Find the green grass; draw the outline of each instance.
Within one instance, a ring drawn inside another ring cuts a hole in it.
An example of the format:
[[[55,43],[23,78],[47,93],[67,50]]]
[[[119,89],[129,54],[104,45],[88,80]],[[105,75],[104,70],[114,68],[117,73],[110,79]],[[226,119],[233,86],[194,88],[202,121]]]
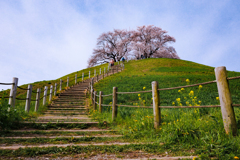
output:
[[[75,74],[77,74],[77,82],[81,82],[82,80],[82,73],[84,73],[84,80],[88,79],[89,77],[89,70],[91,73],[91,77],[95,76],[94,75],[94,71],[96,68],[96,74],[99,74],[99,69],[102,68],[102,74],[105,66],[107,72],[107,70],[108,64],[105,64],[97,66],[89,68],[88,68],[74,72],[59,78],[55,80],[45,80],[32,83],[29,83],[33,85],[33,89],[31,89],[35,92],[37,91],[37,88],[41,88],[41,98],[43,95],[43,91],[45,86],[49,87],[48,88],[48,92],[46,93],[50,94],[50,86],[53,85],[53,90],[56,82],[58,84],[57,89],[58,90],[59,90],[59,86],[60,80],[61,78],[63,81],[62,86],[62,90],[65,90],[67,86],[67,77],[69,77],[69,86],[73,86],[75,83]],[[40,104],[38,112],[34,112],[35,106],[35,101],[32,101],[31,102],[29,114],[28,115],[30,116],[24,115],[23,118],[29,118],[38,116],[40,114],[46,110],[47,110],[47,106],[50,102],[48,101],[49,99],[49,95],[46,97],[47,101],[47,103],[44,107],[43,104],[43,100],[40,101]],[[25,106],[26,100],[16,100],[16,105],[15,109],[23,111],[25,110]],[[17,88],[17,96],[15,97],[25,99],[26,97],[27,92],[28,91]],[[8,89],[9,90],[1,91],[0,92],[0,96],[4,95],[9,96],[10,90]],[[36,94],[37,93],[32,93],[32,97],[30,97],[34,100],[36,99]],[[24,84],[26,85],[22,85],[19,87],[26,88],[27,90],[28,84]]]
[[[153,109],[148,109],[136,108],[118,107],[118,116],[112,128],[120,130],[124,135],[128,135],[134,139],[145,139],[145,140],[172,144],[177,145],[189,146],[194,145],[198,148],[201,148],[201,154],[206,154],[207,157],[216,156],[221,159],[218,153],[212,150],[222,150],[226,156],[233,155],[240,156],[240,136],[233,137],[225,134],[220,108],[200,108],[194,109],[190,108],[182,109],[161,109],[161,116],[162,122],[160,127],[156,131],[153,127]],[[136,61],[131,61],[125,64],[125,70],[118,74],[108,77],[103,81],[101,81],[94,86],[97,91],[103,91],[104,95],[112,93],[113,87],[118,87],[118,92],[129,92],[147,90],[151,90],[151,81],[158,81],[160,88],[165,88],[183,86],[188,84],[193,84],[215,80],[214,69],[215,68],[187,61],[172,59],[148,59]],[[178,89],[166,91],[160,91],[160,102],[161,106],[172,106],[173,102],[179,104],[176,99],[181,98],[180,102],[184,107],[189,102],[196,97],[194,101],[202,105],[218,105],[219,101],[215,98],[219,96],[218,95],[216,83],[204,85],[199,90],[199,86],[187,88],[181,91]],[[139,105],[152,106],[151,93],[144,93],[139,95],[135,94],[118,95],[118,104]],[[240,79],[229,81],[230,90],[232,95],[233,104],[240,104]],[[103,115],[92,111],[91,114],[94,118],[100,121],[105,121],[112,122],[111,113],[111,107],[103,107]],[[240,133],[240,108],[234,107],[238,128],[238,133]],[[112,104],[112,96],[103,98],[103,104]],[[228,77],[240,76],[240,72],[234,72],[228,71]],[[229,148],[233,144],[239,149],[225,151],[225,148]],[[191,99],[188,95],[190,91],[195,91]],[[185,81],[189,79],[189,83]],[[214,146],[212,149],[210,146]],[[187,146],[185,149],[189,149]]]

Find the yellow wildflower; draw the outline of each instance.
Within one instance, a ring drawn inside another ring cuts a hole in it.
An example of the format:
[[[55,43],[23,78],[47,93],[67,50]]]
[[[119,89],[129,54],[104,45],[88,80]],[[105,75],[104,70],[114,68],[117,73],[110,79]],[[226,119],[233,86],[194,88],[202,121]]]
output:
[[[181,91],[182,90],[178,90],[179,94]]]
[[[216,97],[216,100],[219,100],[219,97]]]
[[[202,87],[202,85],[199,85],[199,89],[203,88]]]
[[[172,102],[172,105],[175,106],[175,102]]]
[[[143,87],[143,90],[147,89],[145,88],[147,87]]]
[[[142,122],[142,125],[144,125],[144,122]]]
[[[140,94],[137,95],[140,96]]]
[[[197,99],[196,95],[194,98],[195,99]]]
[[[240,158],[236,156],[233,158],[238,160]]]
[[[191,90],[189,94],[189,96],[193,96],[194,95],[194,91]]]
[[[140,96],[139,99],[140,100],[141,100]]]
[[[145,100],[143,100],[143,103],[145,103]]]
[[[184,89],[185,88],[181,88],[182,92]]]
[[[201,101],[199,101],[199,104],[201,104]]]
[[[179,102],[182,100],[179,98],[177,98],[176,101]]]
[[[186,79],[186,82],[189,83],[191,81],[188,79]]]

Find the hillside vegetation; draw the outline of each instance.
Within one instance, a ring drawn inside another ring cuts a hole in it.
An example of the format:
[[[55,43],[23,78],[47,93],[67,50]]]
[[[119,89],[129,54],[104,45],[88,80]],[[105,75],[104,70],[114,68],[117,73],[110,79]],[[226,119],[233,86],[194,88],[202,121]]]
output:
[[[220,159],[231,159],[235,156],[240,157],[240,136],[233,137],[225,134],[220,108],[199,108],[161,109],[161,114],[162,122],[160,128],[156,130],[153,127],[153,109],[118,107],[118,115],[117,119],[113,124],[113,128],[121,131],[125,136],[148,142],[163,143],[173,151],[182,150],[189,153],[190,151],[202,157],[217,157]],[[147,59],[135,61],[130,61],[125,64],[125,70],[118,74],[113,75],[101,81],[94,86],[97,91],[103,91],[104,94],[111,94],[114,87],[118,87],[118,92],[129,92],[147,90],[151,90],[151,81],[158,81],[160,88],[164,88],[181,86],[215,80],[214,68],[212,67],[188,61],[172,59],[165,59]],[[160,91],[160,102],[162,106],[183,105],[181,106],[198,105],[218,105],[219,101],[216,83],[193,87],[182,89],[177,89],[166,91]],[[137,106],[152,106],[152,97],[151,93],[143,93],[141,94],[136,94],[118,95],[118,104],[125,104]],[[234,104],[240,104],[240,79],[235,80],[230,80],[229,83],[233,101]],[[104,107],[102,115],[95,111],[90,112],[92,116],[100,121],[107,121],[112,123],[111,112],[111,107]],[[240,130],[240,108],[234,107],[238,128],[238,134]],[[112,104],[112,97],[103,97],[103,104]],[[228,71],[228,77],[240,76],[239,72]]]

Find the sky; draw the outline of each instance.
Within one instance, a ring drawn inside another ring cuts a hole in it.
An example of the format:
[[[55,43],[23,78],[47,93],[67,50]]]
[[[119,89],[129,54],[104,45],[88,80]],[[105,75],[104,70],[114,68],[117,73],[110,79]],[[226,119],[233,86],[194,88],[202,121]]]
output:
[[[14,76],[19,78],[19,85],[45,80],[52,80],[87,67],[87,62],[96,46],[97,39],[103,32],[113,31],[113,29],[135,29],[139,26],[148,25],[154,25],[168,31],[169,35],[175,37],[176,42],[170,45],[174,47],[181,59],[195,62],[213,67],[226,66],[227,70],[236,71],[240,72],[240,1],[236,0],[196,0],[114,0],[32,0],[0,0],[0,83],[11,83]],[[4,86],[0,85],[0,89],[6,89],[10,86]]]

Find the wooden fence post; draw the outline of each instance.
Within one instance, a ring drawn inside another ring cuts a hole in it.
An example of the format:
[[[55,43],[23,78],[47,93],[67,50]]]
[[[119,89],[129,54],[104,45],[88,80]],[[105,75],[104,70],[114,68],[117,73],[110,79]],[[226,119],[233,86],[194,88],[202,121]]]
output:
[[[69,87],[69,77],[67,77],[67,87]]]
[[[77,82],[77,74],[75,74],[75,85]]]
[[[231,133],[231,131],[233,135],[237,135],[237,127],[235,115],[234,110],[232,104],[231,94],[229,89],[229,85],[227,79],[227,74],[226,67],[222,66],[223,67],[219,67],[215,68],[215,74],[216,78],[219,97],[221,108],[222,115],[224,126],[224,128],[227,134]]]
[[[60,79],[60,87],[59,89],[61,92],[62,88],[62,79]]]
[[[153,103],[153,107],[154,123],[154,128],[157,129],[158,129],[161,123],[161,112],[159,107],[160,105],[159,93],[158,88],[158,83],[157,81],[153,81],[152,84],[152,93]]]
[[[28,87],[26,100],[25,109],[26,112],[29,112],[31,103],[31,99],[32,89],[32,85],[30,84],[29,83]]]
[[[39,87],[37,90],[36,99],[35,108],[35,112],[37,112],[39,107],[40,101],[40,96],[41,90]]]
[[[96,110],[96,96],[97,92],[95,91],[94,91],[93,104],[93,110]]]
[[[89,79],[90,77],[90,70],[89,72]]]
[[[12,87],[10,93],[9,104],[11,107],[15,107],[15,102],[17,90],[18,80],[18,78],[14,77],[13,78],[13,82]]]
[[[53,86],[51,84],[50,89],[49,102],[52,100],[52,94]]]
[[[102,102],[103,98],[102,96],[103,92],[101,90],[99,93],[99,113],[102,113],[102,104],[103,100]]]
[[[82,83],[84,80],[84,71],[82,74]]]
[[[49,87],[45,86],[44,91],[43,101],[43,105],[47,104],[46,103],[47,93],[48,88]]]
[[[54,96],[56,96],[57,88],[57,83],[55,83]]]
[[[117,87],[113,87],[113,96],[112,94],[113,97],[112,102],[113,100],[112,105],[112,116],[113,122],[117,117],[117,104],[116,106],[117,102]]]

